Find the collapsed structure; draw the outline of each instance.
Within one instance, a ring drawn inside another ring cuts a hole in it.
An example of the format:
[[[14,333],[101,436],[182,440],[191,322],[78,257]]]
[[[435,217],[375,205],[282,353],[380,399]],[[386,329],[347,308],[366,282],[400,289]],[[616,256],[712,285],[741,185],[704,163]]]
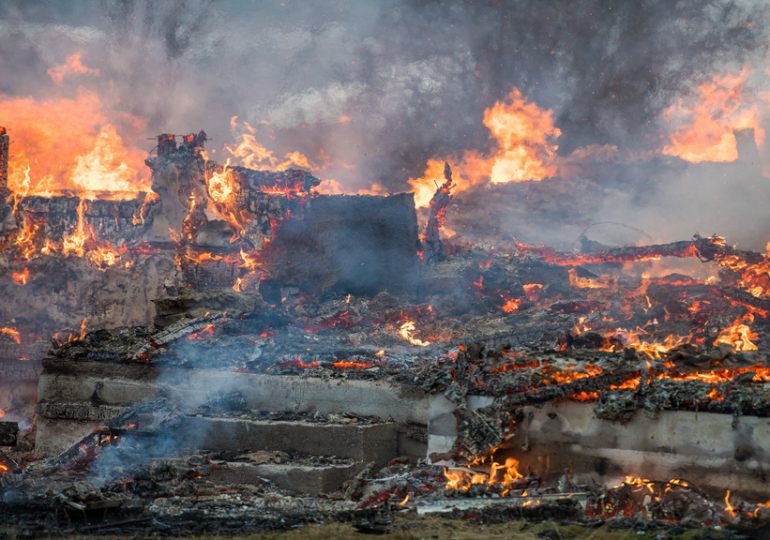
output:
[[[660,245],[609,248],[586,242],[582,252],[563,253],[513,240],[488,247],[443,243],[440,233],[451,196],[452,174],[448,166],[431,204],[427,230],[420,241],[412,196],[323,196],[312,192],[319,180],[301,169],[272,172],[217,165],[206,158],[204,131],[177,142],[175,135],[159,135],[156,155],[148,159],[154,192],[125,201],[58,197],[15,197],[0,180],[2,229],[8,297],[0,316],[6,327],[3,365],[9,374],[26,354],[29,373],[8,383],[23,401],[21,379],[38,388],[35,431],[24,430],[25,407],[7,408],[23,426],[8,439],[20,454],[34,432],[36,462],[16,462],[12,450],[0,455],[5,513],[25,525],[52,506],[83,519],[76,527],[138,532],[162,526],[241,531],[328,518],[354,520],[362,530],[388,530],[394,510],[443,511],[502,503],[508,516],[610,519],[636,516],[687,523],[754,523],[767,519],[765,474],[770,468],[770,414],[767,313],[770,308],[770,260],[763,254],[735,249],[716,236]],[[701,280],[677,273],[653,278],[627,267],[668,257],[700,259],[720,276]],[[271,506],[275,494],[313,495],[312,506],[290,496]],[[48,352],[51,333],[73,329]],[[0,136],[0,165],[7,162],[8,137]]]

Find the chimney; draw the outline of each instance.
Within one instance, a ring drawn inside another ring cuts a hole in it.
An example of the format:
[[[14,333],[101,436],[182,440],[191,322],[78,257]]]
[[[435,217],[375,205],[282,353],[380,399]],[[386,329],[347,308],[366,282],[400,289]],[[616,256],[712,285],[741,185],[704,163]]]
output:
[[[745,128],[743,129],[737,129],[733,131],[736,142],[736,146],[738,155],[737,162],[747,165],[753,168],[760,169],[760,160],[759,151],[755,141],[755,132],[754,128]]]
[[[158,156],[166,155],[174,152],[177,148],[176,139],[176,135],[164,133],[157,136],[157,143],[158,141],[157,152]]]

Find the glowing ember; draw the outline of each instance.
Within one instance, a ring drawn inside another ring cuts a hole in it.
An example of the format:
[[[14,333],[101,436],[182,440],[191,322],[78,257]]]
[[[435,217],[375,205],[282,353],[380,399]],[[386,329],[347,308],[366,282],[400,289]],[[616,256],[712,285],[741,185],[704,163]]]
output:
[[[573,267],[568,270],[568,275],[570,286],[577,288],[596,289],[608,288],[610,284],[609,280],[605,278],[595,279],[578,276],[576,271]]]
[[[503,312],[507,313],[511,313],[517,311],[521,306],[524,301],[520,298],[507,298],[504,302],[501,308]]]
[[[29,270],[26,266],[22,272],[18,272],[12,271],[12,278],[15,283],[19,285],[27,285],[30,275]]]
[[[190,334],[187,337],[187,339],[192,341],[209,339],[208,338],[214,335],[214,327],[211,323],[201,330]]]
[[[537,302],[540,298],[544,288],[544,285],[539,283],[531,283],[529,284],[525,284],[522,286],[526,297],[529,301],[533,302]]]
[[[332,363],[332,366],[339,369],[367,369],[374,366],[374,364],[368,362],[346,361],[337,361]]]

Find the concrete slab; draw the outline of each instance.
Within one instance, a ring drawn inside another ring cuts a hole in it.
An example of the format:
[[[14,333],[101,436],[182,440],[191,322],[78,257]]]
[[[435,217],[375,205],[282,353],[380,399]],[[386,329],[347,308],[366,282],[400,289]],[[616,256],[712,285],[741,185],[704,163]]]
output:
[[[102,422],[96,421],[87,421],[52,419],[38,417],[37,421],[36,444],[35,452],[39,455],[44,456],[52,456],[57,455],[69,448],[102,424]]]
[[[221,392],[240,392],[253,410],[268,411],[317,412],[324,414],[338,414],[347,413],[391,419],[397,422],[427,425],[431,398],[421,393],[386,381],[267,375],[210,369],[161,369],[145,365],[148,371],[142,372],[132,369],[138,367],[113,364],[112,371],[95,362],[83,362],[76,366],[59,366],[50,362],[40,378],[38,390],[39,402],[90,402],[108,405],[127,405],[161,396],[192,406],[201,405]]]
[[[583,481],[591,480],[607,484],[617,484],[625,475],[639,476],[655,480],[682,478],[715,495],[723,494],[727,488],[743,496],[766,496],[770,472],[770,418],[683,411],[662,411],[652,417],[640,412],[625,424],[595,418],[592,404],[565,402],[527,408],[524,415],[531,419],[521,425],[516,436],[508,445],[523,467],[531,469],[545,476],[560,476],[567,468]]]
[[[345,482],[353,478],[361,468],[362,464],[339,464],[307,465],[292,463],[278,463],[255,464],[249,463],[231,462],[211,468],[210,473],[205,479],[217,484],[232,485],[258,485],[267,480],[279,488],[298,494],[311,495],[317,495],[335,492],[340,490]]]
[[[236,451],[240,452],[262,450],[347,458],[364,463],[372,461],[381,467],[398,455],[398,426],[394,423],[364,425],[252,420],[236,418],[220,418],[196,416],[185,418],[178,426],[176,436],[181,448],[193,450],[198,449],[214,451]]]

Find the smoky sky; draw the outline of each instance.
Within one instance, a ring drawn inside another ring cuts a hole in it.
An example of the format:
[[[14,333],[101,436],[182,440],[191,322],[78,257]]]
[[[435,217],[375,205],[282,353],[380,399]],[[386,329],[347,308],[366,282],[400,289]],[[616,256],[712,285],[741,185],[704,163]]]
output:
[[[460,154],[464,148],[486,149],[492,144],[481,121],[484,109],[506,96],[515,85],[540,106],[552,109],[563,134],[559,142],[561,154],[586,144],[612,144],[640,150],[657,144],[660,111],[717,70],[734,69],[748,62],[763,67],[767,52],[770,5],[763,1],[686,1],[534,0],[461,2],[384,0],[247,2],[243,1],[43,1],[7,0],[0,4],[0,95],[44,98],[75,92],[78,85],[101,89],[121,110],[146,118],[148,135],[206,129],[217,147],[232,140],[228,119],[234,114],[258,127],[258,139],[278,153],[297,149],[321,161],[324,156],[334,163],[328,174],[344,179],[347,187],[364,187],[376,181],[393,190],[404,188],[407,177],[421,174],[427,157]],[[75,77],[60,86],[53,85],[46,71],[76,51],[84,51],[84,64],[101,70],[99,77]]]

